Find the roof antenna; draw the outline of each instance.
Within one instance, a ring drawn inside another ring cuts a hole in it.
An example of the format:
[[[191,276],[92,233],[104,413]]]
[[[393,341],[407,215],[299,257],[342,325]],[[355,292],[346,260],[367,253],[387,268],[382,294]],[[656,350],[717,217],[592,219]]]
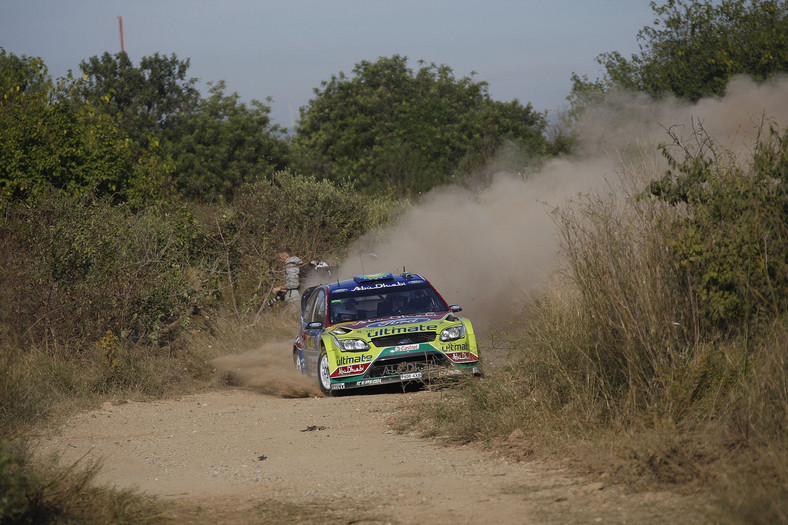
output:
[[[361,265],[362,273],[362,274],[366,274],[365,270],[364,269],[363,256],[360,252],[359,255]]]

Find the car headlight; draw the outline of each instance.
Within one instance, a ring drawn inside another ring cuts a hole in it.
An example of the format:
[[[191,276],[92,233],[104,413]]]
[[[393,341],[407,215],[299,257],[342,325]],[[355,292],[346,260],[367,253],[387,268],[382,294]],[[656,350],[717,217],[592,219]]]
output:
[[[370,348],[367,342],[361,339],[347,339],[343,340],[339,340],[339,344],[342,349],[349,351],[360,351],[367,350]]]
[[[441,333],[440,340],[444,342],[455,340],[465,336],[466,332],[464,323],[444,329]]]

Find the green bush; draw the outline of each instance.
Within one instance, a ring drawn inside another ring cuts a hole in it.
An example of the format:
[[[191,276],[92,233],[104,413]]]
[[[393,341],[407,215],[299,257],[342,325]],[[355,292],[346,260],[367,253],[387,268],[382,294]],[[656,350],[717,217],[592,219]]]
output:
[[[204,241],[200,248],[212,283],[210,287],[218,292],[222,300],[241,318],[256,317],[273,287],[283,283],[283,268],[277,257],[277,251],[288,245],[305,263],[313,259],[341,258],[349,245],[366,232],[389,221],[402,205],[387,197],[364,197],[349,187],[284,170],[276,173],[270,179],[247,184],[238,188],[231,204],[220,207],[205,208],[199,216]]]
[[[37,203],[29,206],[20,204],[10,207],[0,219],[1,259],[5,277],[0,283],[0,320],[7,335],[30,342],[51,341],[79,348],[99,339],[109,330],[122,337],[135,341],[158,341],[163,329],[180,320],[187,320],[195,299],[196,290],[189,278],[189,251],[194,233],[190,215],[181,209],[148,208],[137,213],[124,206],[111,206],[109,202],[69,196],[51,192]]]
[[[697,152],[682,148],[684,158],[673,158],[667,147],[662,149],[672,168],[668,174],[649,188],[652,193],[671,203],[685,203],[688,212],[686,219],[676,221],[674,235],[669,244],[680,266],[684,269],[697,298],[701,317],[708,324],[724,330],[746,330],[749,323],[763,321],[767,323],[785,313],[788,306],[788,190],[788,132],[773,128],[757,143],[749,165],[739,166],[732,160],[734,155],[721,149],[707,136],[698,141],[702,146]]]

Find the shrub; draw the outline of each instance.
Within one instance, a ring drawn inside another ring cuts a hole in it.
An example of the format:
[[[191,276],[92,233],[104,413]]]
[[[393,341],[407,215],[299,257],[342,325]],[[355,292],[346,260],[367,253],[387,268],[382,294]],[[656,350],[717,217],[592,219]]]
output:
[[[786,312],[788,305],[788,191],[788,132],[772,128],[756,145],[749,166],[739,166],[733,160],[733,155],[716,146],[711,138],[703,136],[697,142],[701,146],[696,150],[690,150],[680,143],[684,157],[677,160],[666,146],[663,151],[672,168],[668,174],[649,188],[652,193],[671,203],[685,203],[688,211],[686,219],[675,222],[675,234],[667,241],[678,262],[685,271],[698,302],[699,312],[706,324],[724,330],[747,330],[749,323],[763,321],[767,323]]]
[[[374,198],[362,196],[348,187],[282,170],[270,179],[242,185],[237,191],[232,203],[222,207],[204,208],[200,214],[203,242],[199,249],[213,288],[219,292],[220,297],[239,319],[257,319],[273,287],[284,283],[283,269],[275,254],[284,246],[289,246],[305,263],[313,259],[340,258],[351,242],[369,230],[388,221],[397,209],[395,202],[385,197]]]
[[[156,342],[162,334],[162,329],[180,320],[187,320],[197,292],[189,278],[189,250],[193,234],[189,215],[181,209],[148,208],[137,213],[124,206],[112,206],[106,201],[64,196],[53,192],[30,207],[19,204],[8,209],[0,220],[1,259],[5,277],[0,284],[0,320],[7,334],[33,342],[50,340],[83,348],[102,337],[108,329],[126,339]]]

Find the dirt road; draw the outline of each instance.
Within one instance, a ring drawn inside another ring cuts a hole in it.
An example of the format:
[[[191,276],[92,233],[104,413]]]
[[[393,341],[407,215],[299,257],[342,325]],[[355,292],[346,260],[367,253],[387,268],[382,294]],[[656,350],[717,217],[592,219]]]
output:
[[[64,463],[83,457],[104,459],[100,481],[122,487],[132,487],[173,501],[175,522],[262,523],[481,523],[679,523],[704,522],[690,501],[667,493],[629,494],[598,479],[583,479],[550,461],[510,462],[473,446],[447,448],[438,443],[392,432],[386,422],[403,402],[436,393],[382,393],[334,398],[285,398],[237,388],[148,403],[105,404],[100,410],[73,416],[39,445],[42,452],[62,454]]]

